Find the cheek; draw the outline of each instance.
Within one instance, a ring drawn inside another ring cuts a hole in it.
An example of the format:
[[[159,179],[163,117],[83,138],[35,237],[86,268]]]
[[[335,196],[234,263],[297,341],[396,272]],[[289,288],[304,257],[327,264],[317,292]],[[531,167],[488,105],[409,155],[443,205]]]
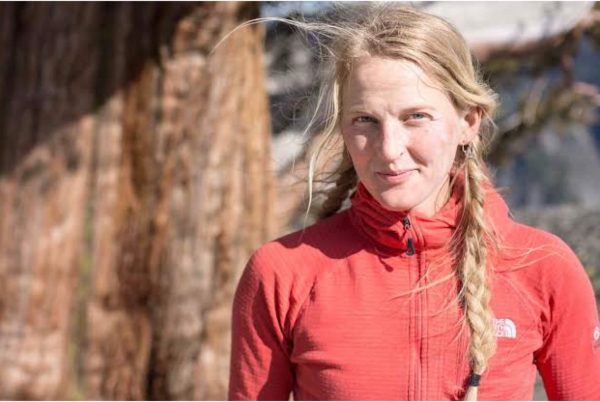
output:
[[[415,137],[413,144],[416,151],[417,149],[417,155],[424,163],[436,166],[447,165],[449,162],[454,160],[457,144],[454,127],[449,127],[445,125],[435,125],[428,128]]]

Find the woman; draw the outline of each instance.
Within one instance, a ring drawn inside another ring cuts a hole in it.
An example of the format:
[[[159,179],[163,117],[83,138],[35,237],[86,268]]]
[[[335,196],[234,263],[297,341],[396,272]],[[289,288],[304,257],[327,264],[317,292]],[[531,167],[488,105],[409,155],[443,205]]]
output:
[[[513,222],[503,199],[494,189],[482,159],[483,145],[493,129],[492,115],[496,105],[494,93],[479,80],[463,38],[448,22],[420,11],[389,5],[381,7],[369,6],[334,24],[293,23],[328,37],[330,79],[325,81],[320,103],[324,126],[323,150],[342,138],[343,151],[336,181],[323,208],[324,219],[317,224],[264,245],[251,258],[240,281],[234,300],[230,399],[288,399],[292,391],[295,399],[469,400],[484,399],[531,399],[537,367],[550,399],[600,399],[600,331],[593,289],[578,259],[563,242],[551,234]],[[337,212],[350,194],[351,208]]]

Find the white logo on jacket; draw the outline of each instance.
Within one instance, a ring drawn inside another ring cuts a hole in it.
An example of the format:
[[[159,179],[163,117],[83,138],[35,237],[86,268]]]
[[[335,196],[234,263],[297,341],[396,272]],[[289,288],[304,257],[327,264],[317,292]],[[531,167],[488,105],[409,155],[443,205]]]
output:
[[[499,338],[501,337],[506,338],[516,338],[516,327],[514,323],[511,319],[507,318],[503,318],[501,319],[494,319],[495,336]]]

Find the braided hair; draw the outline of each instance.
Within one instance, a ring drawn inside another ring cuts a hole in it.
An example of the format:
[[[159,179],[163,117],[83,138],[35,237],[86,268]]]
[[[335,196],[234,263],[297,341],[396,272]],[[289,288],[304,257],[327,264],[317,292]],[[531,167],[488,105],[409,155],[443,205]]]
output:
[[[493,314],[490,305],[491,288],[488,267],[488,255],[495,242],[494,235],[486,223],[484,211],[485,187],[491,183],[483,158],[485,143],[493,133],[494,125],[492,118],[496,105],[496,95],[479,77],[464,38],[452,25],[440,18],[421,11],[392,4],[370,4],[346,10],[332,18],[332,22],[308,24],[307,29],[324,33],[325,47],[331,57],[325,64],[326,72],[333,80],[325,83],[318,104],[322,106],[318,112],[328,124],[322,134],[327,138],[340,135],[339,121],[342,102],[341,94],[354,60],[365,55],[402,59],[413,62],[442,84],[457,110],[476,108],[481,114],[482,122],[479,134],[462,152],[458,149],[454,169],[463,186],[461,218],[450,246],[455,265],[454,269],[461,286],[459,297],[470,334],[468,349],[471,377],[464,396],[464,400],[476,400],[480,376],[484,373],[496,348]],[[344,151],[335,181],[322,206],[319,217],[327,217],[338,210],[356,184],[356,173]]]

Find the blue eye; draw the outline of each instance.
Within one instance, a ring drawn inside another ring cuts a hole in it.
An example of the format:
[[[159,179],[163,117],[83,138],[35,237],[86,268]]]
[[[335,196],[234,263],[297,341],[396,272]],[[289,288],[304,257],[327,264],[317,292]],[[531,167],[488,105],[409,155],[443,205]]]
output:
[[[428,116],[424,113],[417,112],[409,115],[409,119],[420,120],[424,119]]]

